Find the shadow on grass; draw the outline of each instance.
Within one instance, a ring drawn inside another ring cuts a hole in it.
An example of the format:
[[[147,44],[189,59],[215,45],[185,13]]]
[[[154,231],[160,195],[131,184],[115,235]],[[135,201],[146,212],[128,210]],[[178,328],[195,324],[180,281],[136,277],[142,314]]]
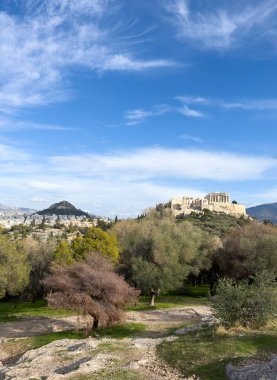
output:
[[[145,329],[145,325],[141,323],[126,323],[122,324],[117,324],[107,327],[101,328],[90,335],[93,337],[100,338],[107,337],[105,338],[122,339],[128,337],[135,336],[144,331]]]
[[[0,323],[4,323],[11,322],[18,320],[18,318],[17,317],[12,315],[8,315],[4,314],[5,315],[0,315]]]

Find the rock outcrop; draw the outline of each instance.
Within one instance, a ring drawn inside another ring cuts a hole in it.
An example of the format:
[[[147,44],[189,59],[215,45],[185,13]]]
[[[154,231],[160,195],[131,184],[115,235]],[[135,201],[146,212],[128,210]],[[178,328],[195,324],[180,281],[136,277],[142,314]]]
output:
[[[83,340],[64,339],[56,341],[40,348],[28,351],[23,355],[15,365],[0,366],[0,379],[5,380],[42,379],[53,380],[70,378],[73,375],[88,374],[99,370],[109,365],[109,363],[115,359],[114,355],[98,353],[96,349],[100,343],[95,339],[90,338]]]
[[[229,364],[226,367],[226,376],[227,380],[277,380],[277,355],[275,355],[269,363],[261,363],[253,364],[243,367],[239,368]]]

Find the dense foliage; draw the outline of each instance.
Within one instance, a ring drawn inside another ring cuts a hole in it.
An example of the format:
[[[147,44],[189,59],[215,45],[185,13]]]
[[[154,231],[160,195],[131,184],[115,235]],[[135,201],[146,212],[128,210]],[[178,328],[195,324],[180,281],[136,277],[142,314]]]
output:
[[[29,283],[26,291],[28,295],[30,295],[33,301],[38,298],[43,296],[43,288],[41,282],[45,276],[49,273],[51,264],[54,258],[54,251],[57,244],[56,239],[49,239],[46,241],[36,240],[32,238],[28,237],[22,243],[24,249],[27,253],[27,260],[30,267]]]
[[[3,298],[6,294],[14,296],[19,294],[25,289],[28,284],[29,280],[30,267],[27,261],[27,254],[24,250],[21,244],[12,242],[8,238],[4,236],[0,236],[0,298]]]
[[[216,260],[220,270],[220,274],[230,276],[239,279],[248,278],[252,275],[256,275],[264,271],[272,272],[277,277],[277,227],[270,225],[265,225],[254,221],[250,223],[234,230],[223,240],[223,248],[218,253]]]
[[[111,261],[116,262],[118,259],[119,253],[119,249],[117,241],[115,235],[109,231],[107,233],[101,229],[97,227],[91,227],[86,230],[83,236],[79,236],[72,240],[72,242],[62,241],[57,247],[54,254],[55,261],[61,264],[71,264],[78,260],[84,259],[85,255],[91,252],[95,252],[100,253],[110,259]]]
[[[215,314],[226,327],[231,327],[237,325],[241,325],[245,327],[258,328],[266,324],[269,319],[274,316],[277,311],[277,292],[275,280],[264,273],[261,275],[254,278],[252,282],[243,281],[237,282],[231,279],[225,278],[219,280],[216,291],[216,295],[211,299]]]
[[[184,280],[191,273],[198,275],[201,269],[210,268],[212,254],[220,245],[219,239],[204,232],[189,223],[177,223],[171,214],[162,214],[152,210],[144,218],[136,220],[130,220],[118,222],[113,228],[120,243],[122,250],[120,258],[120,271],[145,294],[155,291],[157,294],[159,290],[164,292],[176,289],[181,286]]]

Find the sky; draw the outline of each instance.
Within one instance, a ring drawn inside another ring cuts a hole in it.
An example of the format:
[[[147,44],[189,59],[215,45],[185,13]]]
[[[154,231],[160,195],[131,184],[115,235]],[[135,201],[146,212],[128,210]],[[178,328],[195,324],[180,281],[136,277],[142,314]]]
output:
[[[173,196],[189,196],[201,197],[212,191],[229,191],[232,199],[248,206],[277,201],[277,158],[276,151],[277,127],[277,0],[15,0],[0,0],[0,203],[7,205],[43,209],[56,202],[67,199],[77,207],[102,216],[134,217],[157,203],[166,202]]]

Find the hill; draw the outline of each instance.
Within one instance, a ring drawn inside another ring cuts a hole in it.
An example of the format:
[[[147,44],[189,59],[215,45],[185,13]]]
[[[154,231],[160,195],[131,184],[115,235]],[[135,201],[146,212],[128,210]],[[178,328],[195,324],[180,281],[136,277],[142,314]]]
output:
[[[194,225],[198,227],[203,230],[215,235],[222,237],[228,234],[231,230],[243,225],[249,222],[249,219],[246,217],[242,217],[238,218],[234,216],[223,213],[217,213],[208,210],[202,214],[192,213],[188,215],[183,218],[179,219],[180,222],[185,221],[191,222]]]
[[[27,208],[19,207],[8,206],[6,205],[0,204],[0,212],[7,213],[15,213],[30,214],[36,212],[36,210]]]
[[[89,217],[91,216],[87,213],[79,209],[75,208],[70,202],[66,201],[61,201],[61,202],[53,204],[48,208],[41,211],[37,212],[37,214],[42,215],[52,215],[71,216],[78,216]]]
[[[269,203],[271,204],[266,204],[258,205],[253,207],[247,208],[247,213],[249,216],[257,218],[257,219],[262,221],[264,220],[268,220],[272,223],[276,223],[277,225],[277,203]]]

